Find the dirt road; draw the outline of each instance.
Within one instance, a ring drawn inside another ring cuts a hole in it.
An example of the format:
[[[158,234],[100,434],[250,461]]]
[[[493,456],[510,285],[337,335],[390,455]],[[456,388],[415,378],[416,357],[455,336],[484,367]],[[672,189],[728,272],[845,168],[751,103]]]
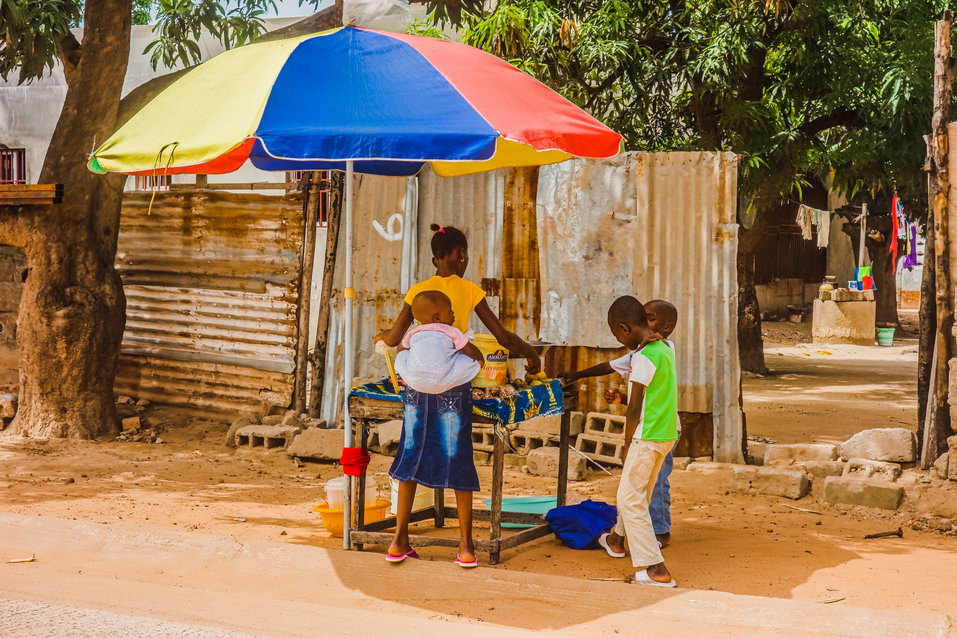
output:
[[[141,526],[97,524],[0,514],[0,535],[5,541],[0,554],[0,577],[7,597],[53,605],[55,611],[88,609],[174,622],[194,628],[215,627],[261,636],[385,636],[398,638],[447,635],[465,638],[510,638],[540,633],[568,636],[748,636],[752,638],[844,637],[953,638],[951,620],[940,613],[877,610],[704,591],[668,590],[578,578],[488,569],[463,570],[445,562],[414,561],[389,566],[378,555],[254,540],[240,542],[230,537],[156,530]],[[10,564],[4,561],[24,553],[36,554],[37,562]],[[90,627],[60,635],[99,636]],[[161,636],[156,632],[131,635]]]

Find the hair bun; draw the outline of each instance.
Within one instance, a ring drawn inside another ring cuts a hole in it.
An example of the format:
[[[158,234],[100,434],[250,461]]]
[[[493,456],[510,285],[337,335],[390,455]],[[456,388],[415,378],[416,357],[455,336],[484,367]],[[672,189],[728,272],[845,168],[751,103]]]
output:
[[[433,232],[437,232],[441,230],[441,228],[438,224],[434,223],[433,222],[430,226],[431,231]]]

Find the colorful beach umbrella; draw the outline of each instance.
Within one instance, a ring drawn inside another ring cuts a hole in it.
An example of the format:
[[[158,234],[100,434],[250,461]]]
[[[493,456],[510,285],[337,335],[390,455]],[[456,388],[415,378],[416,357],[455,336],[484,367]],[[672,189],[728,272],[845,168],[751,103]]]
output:
[[[622,137],[541,83],[495,56],[462,44],[430,38],[347,27],[310,35],[246,46],[223,53],[186,73],[138,112],[91,155],[88,166],[92,171],[134,174],[213,174],[237,171],[247,160],[257,167],[269,171],[346,170],[343,216],[344,266],[344,422],[350,423],[349,396],[354,367],[353,337],[352,240],[353,172],[398,176],[413,176],[428,162],[438,175],[448,177],[502,168],[553,164],[573,157],[608,158],[620,152]],[[344,547],[349,548],[351,477],[344,506]],[[353,429],[344,427],[344,444],[351,448]]]
[[[235,171],[248,160],[258,168],[273,171],[346,169],[345,162],[353,159],[355,172],[399,176],[415,175],[427,161],[440,176],[453,176],[498,168],[550,164],[573,157],[604,158],[619,153],[622,137],[549,88],[493,55],[462,44],[432,38],[346,27],[311,35],[244,46],[219,55],[185,74],[137,113],[93,153],[88,164],[92,171],[135,174],[224,173]]]

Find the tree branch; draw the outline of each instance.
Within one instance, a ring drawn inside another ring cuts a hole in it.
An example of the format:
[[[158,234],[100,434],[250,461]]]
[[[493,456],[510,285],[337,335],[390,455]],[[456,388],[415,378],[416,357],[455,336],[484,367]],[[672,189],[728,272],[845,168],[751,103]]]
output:
[[[834,127],[841,126],[856,128],[863,126],[864,122],[860,115],[855,111],[843,107],[839,107],[830,113],[826,115],[810,120],[800,127],[801,132],[808,137],[813,137],[822,132]]]
[[[58,56],[64,71],[64,75],[68,84],[76,69],[80,62],[82,49],[81,45],[72,32],[69,32],[62,40]]]

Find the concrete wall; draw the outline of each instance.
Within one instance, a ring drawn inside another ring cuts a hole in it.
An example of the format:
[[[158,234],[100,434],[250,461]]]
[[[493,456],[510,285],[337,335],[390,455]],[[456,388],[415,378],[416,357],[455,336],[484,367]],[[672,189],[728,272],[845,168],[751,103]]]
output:
[[[760,311],[764,314],[782,315],[787,313],[787,306],[809,303],[817,296],[820,282],[805,282],[801,279],[794,278],[776,279],[768,284],[756,285],[756,290]]]

